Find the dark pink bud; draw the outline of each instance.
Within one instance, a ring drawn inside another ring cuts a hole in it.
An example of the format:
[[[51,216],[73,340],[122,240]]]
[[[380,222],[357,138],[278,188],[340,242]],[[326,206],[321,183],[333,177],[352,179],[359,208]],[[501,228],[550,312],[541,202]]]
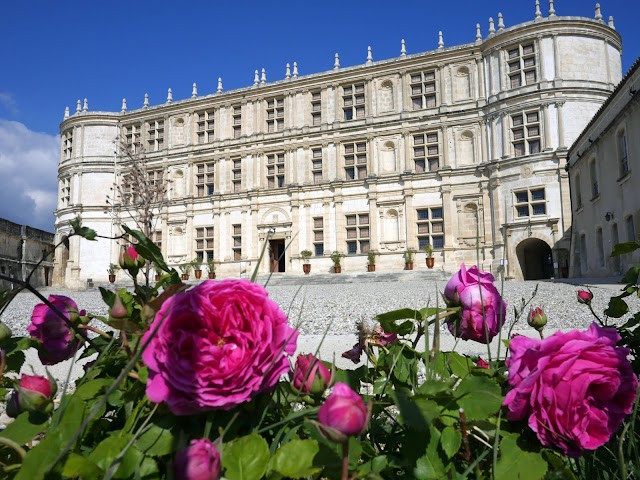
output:
[[[368,421],[368,410],[360,396],[347,385],[343,383],[336,383],[332,393],[320,408],[318,414],[318,421],[323,428],[323,432],[333,441],[343,441],[345,437],[360,435],[365,429]]]
[[[211,441],[206,438],[193,440],[188,447],[179,451],[175,457],[174,464],[175,478],[187,480],[217,480],[220,475],[221,464],[219,452]]]
[[[477,367],[485,369],[489,369],[490,367],[490,365],[485,361],[481,358],[478,358],[476,365]]]
[[[23,374],[20,379],[19,385],[17,385],[8,406],[8,414],[14,417],[25,411],[45,413],[50,413],[53,409],[53,398],[57,391],[57,386],[52,377],[34,376]]]
[[[577,298],[579,303],[586,304],[590,304],[593,298],[593,294],[590,291],[580,290],[577,293]]]
[[[135,245],[129,245],[128,247],[124,248],[121,254],[119,263],[122,268],[127,270],[130,269],[138,269],[145,265],[145,260],[136,250]]]
[[[331,374],[329,370],[321,361],[311,354],[297,356],[295,368],[293,374],[293,378],[292,382],[295,389],[306,394],[322,394],[329,385],[331,381]]]

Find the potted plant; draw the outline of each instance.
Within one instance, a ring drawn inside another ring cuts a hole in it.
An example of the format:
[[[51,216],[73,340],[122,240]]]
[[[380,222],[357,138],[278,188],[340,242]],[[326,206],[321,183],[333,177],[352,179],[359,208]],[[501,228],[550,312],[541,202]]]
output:
[[[341,273],[341,264],[340,264],[342,256],[344,255],[337,251],[333,251],[330,257],[334,265],[334,273]]]
[[[367,254],[368,261],[367,270],[369,272],[374,272],[375,270],[375,265],[376,257],[378,254],[377,252],[370,250]]]
[[[182,273],[181,277],[183,281],[184,280],[188,280],[190,276],[192,265],[191,263],[186,263],[184,264],[180,264],[179,267]]]
[[[215,267],[215,262],[212,260],[214,259],[211,259],[207,261],[208,274],[208,278],[210,279],[214,279],[216,278]]]
[[[301,250],[300,255],[303,260],[303,268],[304,274],[309,274],[310,272],[310,264],[309,260],[313,253],[309,250]]]
[[[406,250],[405,257],[405,269],[408,270],[413,270],[413,265],[414,261],[413,257],[417,250],[410,248]]]
[[[203,261],[202,257],[198,256],[197,255],[191,263],[193,267],[196,279],[200,279],[202,275],[202,265]]]
[[[156,282],[158,282],[162,276],[161,269],[156,263],[154,263],[155,279]]]
[[[119,265],[111,263],[110,262],[108,269],[107,268],[109,282],[114,284],[116,277],[116,273],[118,269],[119,271]]]
[[[426,256],[426,264],[429,269],[431,269],[434,267],[433,248],[429,242],[427,242],[423,247],[424,252],[425,250]]]

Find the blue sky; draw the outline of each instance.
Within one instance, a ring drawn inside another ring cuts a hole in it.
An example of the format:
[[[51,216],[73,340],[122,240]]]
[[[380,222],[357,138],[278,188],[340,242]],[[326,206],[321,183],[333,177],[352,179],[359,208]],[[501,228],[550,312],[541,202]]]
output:
[[[503,14],[506,27],[534,19],[535,0],[495,0],[431,1],[396,3],[386,1],[258,2],[202,1],[180,2],[136,0],[88,1],[21,0],[3,2],[0,29],[3,50],[0,62],[0,165],[5,181],[0,193],[0,217],[52,231],[57,192],[58,130],[66,105],[74,112],[77,99],[88,98],[89,110],[120,111],[122,98],[126,98],[129,110],[141,107],[145,92],[149,94],[151,105],[163,103],[171,86],[174,100],[190,97],[194,81],[200,95],[215,92],[218,77],[222,77],[225,91],[251,85],[254,70],[265,68],[268,82],[284,78],[286,63],[298,62],[300,75],[332,69],[336,51],[343,67],[365,63],[368,45],[372,47],[374,61],[398,56],[402,37],[410,54],[437,48],[438,30],[442,30],[446,47],[475,41],[475,23],[480,23],[483,36],[488,34],[488,18]],[[623,73],[640,54],[639,3],[626,0],[600,1],[605,21],[613,14],[616,28],[623,37]],[[559,0],[553,2],[557,15],[593,17],[595,1]],[[548,16],[549,0],[540,0],[542,16]]]

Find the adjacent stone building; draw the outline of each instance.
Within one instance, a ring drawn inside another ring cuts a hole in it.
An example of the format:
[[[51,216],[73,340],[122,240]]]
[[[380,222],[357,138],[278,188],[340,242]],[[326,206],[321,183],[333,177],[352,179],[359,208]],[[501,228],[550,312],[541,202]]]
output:
[[[454,272],[463,261],[495,272],[503,269],[508,277],[533,279],[567,274],[570,243],[571,209],[566,167],[567,149],[621,80],[621,39],[611,19],[604,22],[598,5],[594,18],[556,16],[552,1],[545,17],[537,4],[531,21],[507,27],[501,14],[485,36],[477,25],[474,42],[446,48],[440,33],[437,49],[410,55],[402,41],[399,57],[374,62],[370,48],[365,64],[344,68],[337,54],[333,70],[300,76],[297,63],[286,67],[284,79],[268,82],[264,71],[255,73],[253,86],[225,92],[220,78],[215,93],[200,95],[194,84],[192,98],[174,101],[170,90],[166,103],[128,110],[125,100],[120,112],[90,112],[86,99],[61,123],[60,195],[56,219],[57,240],[69,234],[69,221],[79,215],[84,223],[106,237],[121,233],[114,217],[127,222],[122,204],[108,205],[106,199],[114,185],[122,185],[130,164],[119,141],[135,152],[144,152],[152,182],[168,181],[168,194],[157,216],[153,234],[170,264],[180,264],[199,256],[217,261],[219,277],[248,275],[255,267],[265,240],[279,262],[262,261],[258,270],[302,274],[300,250],[312,250],[312,273],[331,272],[331,251],[343,253],[342,272],[366,271],[367,250],[378,251],[377,271],[402,270],[407,249],[419,250],[428,242],[435,248],[436,268]],[[56,258],[57,283],[80,289],[89,280],[106,281],[108,263],[116,262],[119,246],[113,241],[88,242],[72,236],[68,250],[60,249]],[[424,253],[417,253],[417,268],[424,268]]]
[[[23,281],[33,272],[29,281],[31,285],[37,287],[50,285],[53,274],[53,255],[46,254],[53,251],[54,234],[27,226],[14,223],[4,219],[0,219],[0,275]],[[0,289],[11,289],[15,287],[12,281],[0,279]],[[46,256],[45,260],[38,264]]]
[[[600,109],[569,150],[567,167],[571,186],[573,215],[571,255],[572,261],[572,276],[609,276],[623,274],[631,267],[640,263],[640,251],[622,256],[610,257],[613,247],[618,243],[639,241],[637,226],[640,222],[640,139],[637,134],[640,130],[640,57],[634,64],[604,105]]]

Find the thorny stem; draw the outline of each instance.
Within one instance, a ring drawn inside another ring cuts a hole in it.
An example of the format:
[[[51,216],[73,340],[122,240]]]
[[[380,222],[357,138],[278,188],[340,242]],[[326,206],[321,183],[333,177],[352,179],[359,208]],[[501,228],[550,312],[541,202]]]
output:
[[[82,325],[78,328],[96,333],[101,336],[110,340],[112,336],[105,332],[95,327],[94,327],[87,325]]]
[[[348,480],[349,466],[349,443],[348,439],[342,443],[342,471],[341,480]]]
[[[467,422],[466,421],[466,416],[464,412],[464,409],[460,408],[459,410],[460,418],[459,420],[462,438],[463,450],[463,456],[466,462],[471,462],[471,452],[468,438],[468,434],[466,426]]]

